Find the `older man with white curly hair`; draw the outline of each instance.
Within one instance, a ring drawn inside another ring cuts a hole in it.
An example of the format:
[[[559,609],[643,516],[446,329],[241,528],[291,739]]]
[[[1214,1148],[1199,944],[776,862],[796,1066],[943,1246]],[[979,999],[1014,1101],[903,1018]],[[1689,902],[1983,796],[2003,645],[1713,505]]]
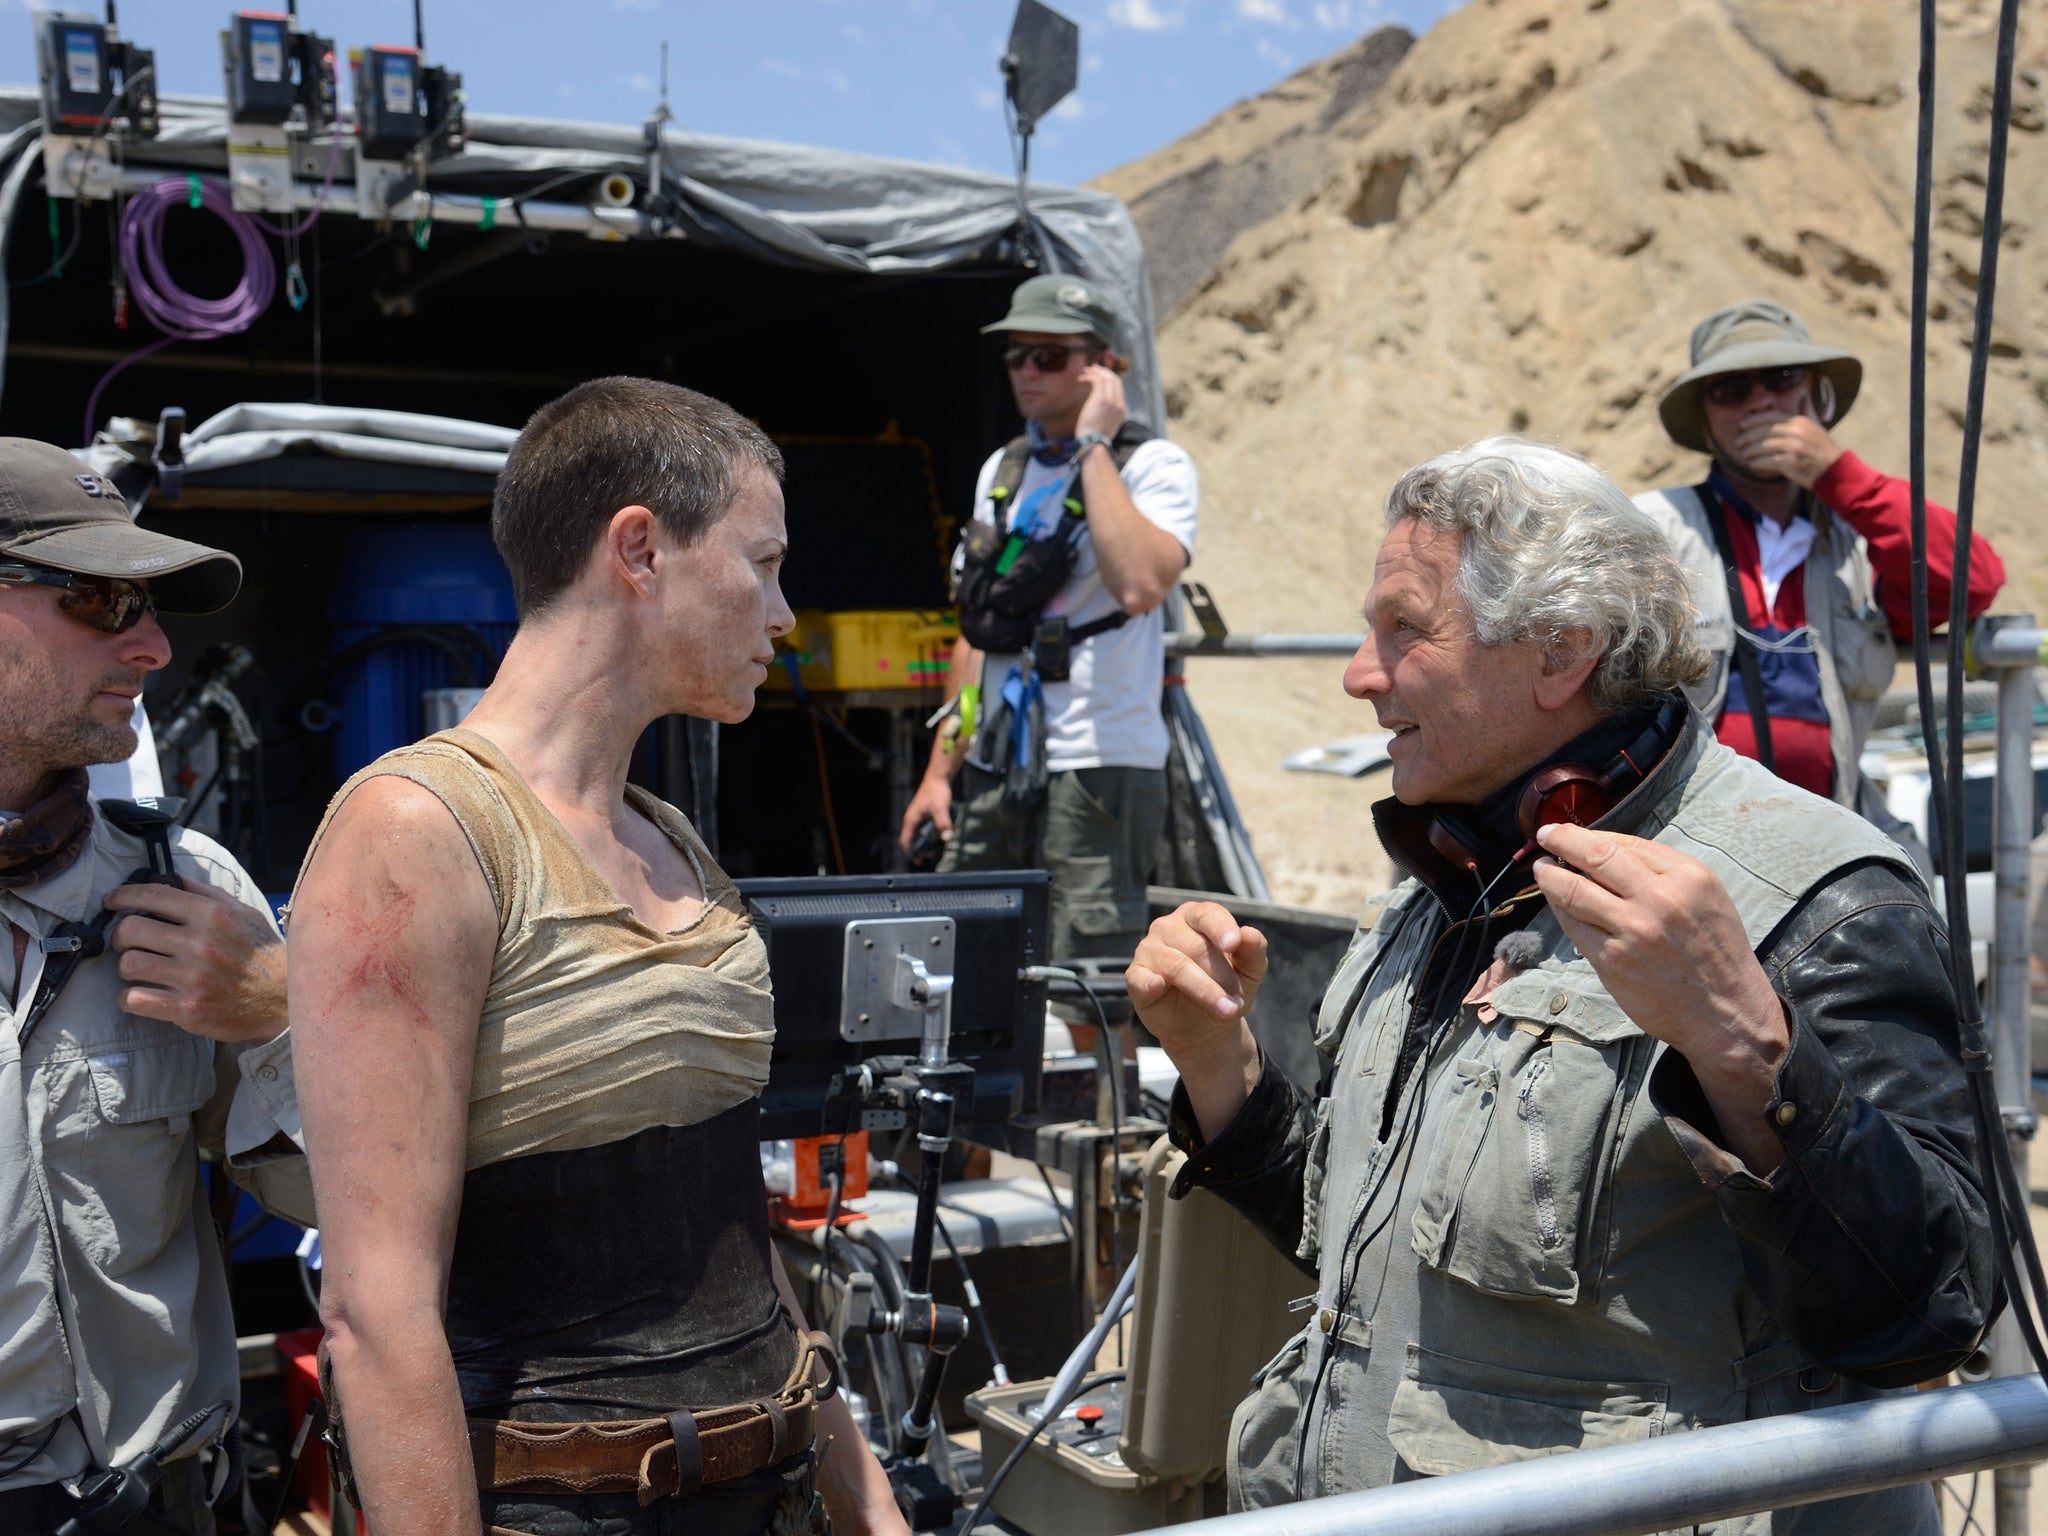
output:
[[[1317,1026],[1324,1090],[1311,1098],[1263,1059],[1245,1020],[1266,967],[1266,940],[1215,903],[1193,903],[1154,923],[1127,976],[1139,1012],[1180,1068],[1171,1131],[1188,1158],[1174,1191],[1207,1186],[1253,1219],[1318,1282],[1303,1329],[1257,1378],[1230,1434],[1232,1504],[1259,1506],[1868,1397],[1944,1373],[1972,1353],[1996,1309],[1993,1257],[1945,968],[1945,934],[1917,874],[1894,844],[1846,809],[1782,782],[1721,744],[1681,692],[1705,672],[1684,577],[1655,525],[1597,468],[1559,449],[1496,437],[1417,466],[1394,487],[1365,614],[1371,631],[1343,681],[1393,731],[1393,797],[1372,808],[1381,840],[1408,876],[1359,935],[1328,989]],[[1926,1485],[1715,1524],[1718,1535],[1938,1530]]]

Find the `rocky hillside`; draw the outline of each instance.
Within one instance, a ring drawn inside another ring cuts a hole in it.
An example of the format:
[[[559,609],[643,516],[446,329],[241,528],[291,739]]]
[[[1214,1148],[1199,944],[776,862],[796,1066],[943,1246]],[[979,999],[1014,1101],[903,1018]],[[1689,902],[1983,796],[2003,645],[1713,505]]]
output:
[[[1668,443],[1654,413],[1658,393],[1685,366],[1688,329],[1711,308],[1749,295],[1778,299],[1866,362],[1864,394],[1836,435],[1877,466],[1903,475],[1916,51],[1912,0],[1473,0],[1403,52],[1381,82],[1339,102],[1362,57],[1395,44],[1371,38],[1103,182],[1130,198],[1160,270],[1179,273],[1193,183],[1264,159],[1313,184],[1235,235],[1166,321],[1161,340],[1174,434],[1200,464],[1205,502],[1196,569],[1236,629],[1355,629],[1389,484],[1418,459],[1485,433],[1513,430],[1557,441],[1602,462],[1630,489],[1698,480],[1704,462]],[[1385,878],[1363,809],[1380,785],[1282,773],[1277,760],[1295,747],[1372,728],[1370,711],[1342,696],[1335,664],[1204,661],[1190,676],[1280,896],[1348,908]],[[2048,471],[2048,252],[2042,11],[2025,12],[1978,515],[2015,574],[2002,608],[2048,612],[2048,543],[2037,534]],[[1995,8],[1985,0],[1953,0],[1942,12],[1929,458],[1937,497],[1953,493],[1979,255]]]

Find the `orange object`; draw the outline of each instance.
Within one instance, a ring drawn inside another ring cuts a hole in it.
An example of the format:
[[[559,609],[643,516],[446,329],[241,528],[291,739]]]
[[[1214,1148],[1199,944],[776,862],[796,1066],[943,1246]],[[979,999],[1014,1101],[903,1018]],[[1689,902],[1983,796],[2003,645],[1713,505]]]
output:
[[[1085,1424],[1092,1425],[1102,1420],[1105,1415],[1104,1409],[1100,1405],[1092,1404],[1085,1404],[1076,1409],[1076,1419]]]
[[[319,1396],[317,1350],[325,1331],[317,1326],[278,1335],[276,1342],[285,1380],[287,1428],[294,1439],[308,1411]],[[287,1508],[304,1508],[316,1516],[323,1528],[331,1527],[332,1505],[326,1448],[317,1434],[308,1438],[299,1461],[286,1503]],[[356,1527],[359,1536],[365,1536],[367,1526],[358,1512]]]
[[[830,1207],[831,1176],[835,1170],[843,1172],[841,1224],[856,1219],[859,1213],[843,1210],[845,1202],[861,1198],[868,1193],[868,1132],[860,1131],[839,1135],[795,1139],[794,1144],[794,1191],[773,1201],[773,1215],[778,1222],[795,1230],[821,1226]]]

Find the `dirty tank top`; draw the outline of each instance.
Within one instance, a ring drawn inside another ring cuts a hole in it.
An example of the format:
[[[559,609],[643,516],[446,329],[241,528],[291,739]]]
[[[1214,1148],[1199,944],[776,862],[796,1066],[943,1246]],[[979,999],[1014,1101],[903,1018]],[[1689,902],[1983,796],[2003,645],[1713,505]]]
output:
[[[795,1360],[795,1338],[775,1288],[758,1147],[759,1094],[767,1079],[774,1027],[765,948],[734,887],[679,811],[632,785],[628,804],[664,832],[697,870],[706,906],[687,927],[662,933],[638,919],[492,741],[458,728],[384,755],[347,781],[334,808],[368,777],[396,775],[424,787],[449,809],[474,850],[498,910],[499,936],[477,1035],[463,1196],[449,1278],[446,1328],[466,1409],[472,1416],[576,1421],[711,1407],[774,1394]]]

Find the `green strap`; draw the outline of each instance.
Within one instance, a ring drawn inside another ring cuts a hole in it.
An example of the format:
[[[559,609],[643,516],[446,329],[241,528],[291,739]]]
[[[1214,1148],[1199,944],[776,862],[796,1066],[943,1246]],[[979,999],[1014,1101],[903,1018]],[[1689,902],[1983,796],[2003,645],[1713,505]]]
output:
[[[49,235],[52,248],[52,275],[58,278],[62,277],[63,246],[60,226],[58,200],[54,195],[46,195]]]
[[[188,207],[197,211],[203,207],[202,181],[197,173],[188,173],[187,179],[188,187]]]
[[[495,226],[499,201],[490,197],[481,197],[482,215],[478,226],[481,233],[492,230]]]

